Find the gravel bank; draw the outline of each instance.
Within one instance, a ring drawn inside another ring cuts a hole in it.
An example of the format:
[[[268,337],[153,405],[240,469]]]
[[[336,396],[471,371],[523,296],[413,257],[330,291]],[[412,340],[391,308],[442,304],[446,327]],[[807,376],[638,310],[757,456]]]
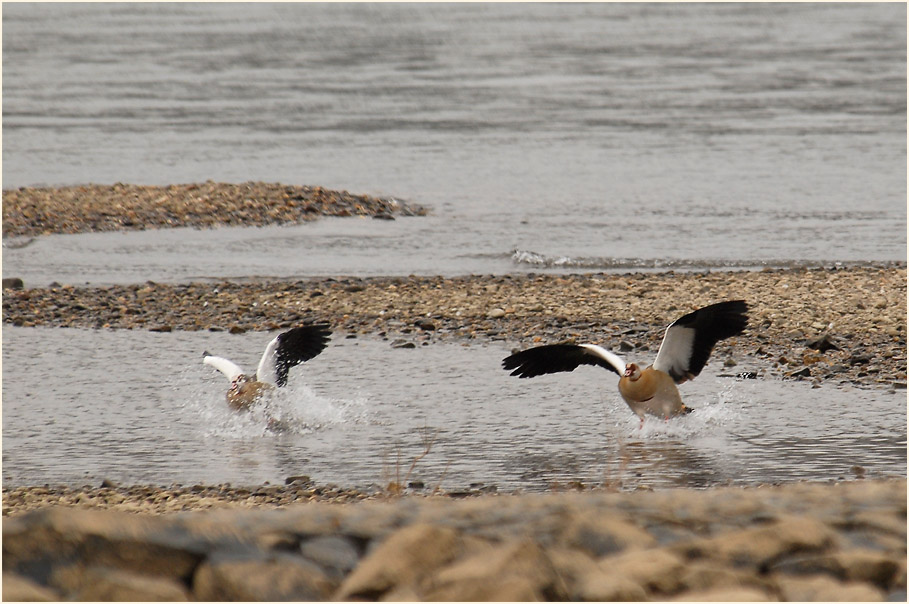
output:
[[[427,209],[392,199],[384,199],[315,187],[256,182],[236,184],[210,182],[164,186],[147,186],[123,184],[105,185],[87,185],[53,188],[39,188],[27,187],[3,191],[3,236],[33,236],[60,233],[80,233],[94,231],[139,230],[174,227],[258,226],[304,222],[316,219],[320,216],[344,216],[363,215],[390,219],[397,215],[424,215]]]
[[[906,480],[830,484],[795,484],[778,487],[621,493],[573,493],[515,496],[485,496],[466,499],[409,497],[346,504],[290,503],[277,510],[224,509],[152,516],[120,512],[53,507],[3,520],[3,599],[150,600],[518,600],[613,600],[906,601]]]
[[[315,502],[343,503],[388,497],[390,491],[367,491],[330,485],[316,485],[306,477],[295,477],[286,485],[232,486],[228,485],[201,485],[164,487],[148,485],[119,486],[105,482],[101,487],[35,486],[3,488],[3,517],[11,517],[52,506],[103,510],[107,509],[153,515],[194,510],[221,509],[278,508],[292,503]]]
[[[4,291],[3,323],[21,326],[77,327],[115,329],[251,331],[284,329],[307,319],[325,319],[342,333],[385,336],[396,346],[416,346],[442,340],[505,340],[518,346],[572,339],[596,342],[630,356],[653,357],[668,323],[689,310],[723,299],[744,298],[752,305],[750,327],[744,335],[720,343],[712,360],[734,373],[749,371],[761,377],[800,379],[818,383],[831,380],[899,388],[906,388],[906,270],[902,268],[850,268],[846,269],[800,269],[699,273],[468,276],[456,278],[422,277],[225,282],[172,285],[152,283],[106,287],[55,287]]]

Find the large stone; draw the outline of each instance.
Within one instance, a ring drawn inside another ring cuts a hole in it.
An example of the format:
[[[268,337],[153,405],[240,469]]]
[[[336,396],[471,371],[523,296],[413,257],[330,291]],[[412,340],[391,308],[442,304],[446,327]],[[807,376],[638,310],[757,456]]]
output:
[[[822,552],[828,550],[834,543],[835,533],[822,522],[806,517],[788,517],[762,526],[736,531],[728,531],[714,536],[676,545],[673,549],[691,559],[708,558],[729,562],[737,566],[764,568],[786,555],[805,552]]]
[[[418,602],[423,601],[420,595],[417,591],[417,586],[412,584],[406,584],[408,585],[399,586],[383,594],[379,601],[388,602]]]
[[[605,572],[599,569],[580,578],[572,595],[573,599],[595,602],[622,601],[642,601],[647,600],[647,592],[641,585],[627,578],[614,574]]]
[[[753,588],[744,587],[736,588],[726,587],[700,591],[687,592],[679,597],[673,598],[672,601],[691,602],[761,602],[776,601],[776,599],[763,591]]]
[[[899,561],[897,570],[894,576],[892,583],[892,588],[901,588],[906,591],[907,583],[907,559],[904,551]]]
[[[853,601],[864,602],[884,600],[884,594],[878,589],[865,583],[842,582],[825,575],[817,575],[809,577],[795,577],[783,576],[777,577],[777,584],[783,600],[788,601],[812,601],[816,602]]]
[[[846,580],[868,582],[886,590],[898,582],[898,572],[900,568],[900,562],[893,557],[876,551],[864,549],[856,549],[840,552],[835,555],[838,562],[843,569]]]
[[[23,601],[34,602],[57,601],[62,600],[61,596],[56,592],[25,577],[12,573],[2,572],[2,592],[3,600],[8,602]]]
[[[682,560],[675,554],[663,549],[648,549],[631,551],[601,559],[598,564],[599,568],[605,573],[612,575],[626,578],[652,592],[661,593],[672,593],[678,589],[682,583],[682,574],[685,568]]]
[[[595,560],[583,551],[560,547],[553,547],[546,550],[549,558],[557,574],[568,585],[568,599],[579,599],[578,594],[579,585],[582,578],[598,572],[598,568]]]
[[[378,598],[393,588],[413,583],[455,558],[461,548],[461,538],[454,529],[425,524],[414,524],[394,532],[363,559],[353,572],[348,576],[334,597],[338,599],[361,598]]]
[[[398,504],[372,502],[366,506],[352,506],[348,508],[349,513],[343,515],[340,519],[339,531],[348,536],[364,539],[383,539],[398,530],[410,520],[412,502],[403,498]]]
[[[427,580],[430,587],[424,591],[426,600],[443,601],[521,601],[550,599],[557,594],[564,598],[565,590],[563,584],[556,585],[557,578],[551,562],[537,544],[527,539],[521,539],[485,548],[442,569]]]
[[[304,536],[321,536],[334,534],[339,531],[346,506],[331,505],[322,503],[311,502],[311,503],[288,505],[283,511],[282,528]]]
[[[840,350],[840,347],[830,333],[826,332],[813,338],[806,340],[805,345],[812,349],[822,352],[825,352],[829,350]]]
[[[219,600],[240,601],[319,600],[328,599],[335,585],[317,565],[299,556],[285,553],[271,553],[261,557],[215,556],[201,565],[195,574],[193,582],[193,592],[195,599],[205,601]]]
[[[355,545],[348,538],[336,536],[320,536],[307,541],[302,544],[300,550],[304,557],[316,563],[324,569],[332,576],[341,578],[353,569],[359,561],[359,554]]]
[[[863,529],[873,532],[885,534],[893,537],[904,545],[907,536],[906,511],[901,504],[895,513],[883,513],[879,510],[857,510],[843,527],[852,530],[859,530]],[[869,485],[867,498],[881,497],[882,485],[874,482],[863,481],[863,484]],[[901,493],[905,498],[906,492],[904,488]],[[905,482],[901,484],[905,486]]]
[[[31,513],[22,518],[4,522],[3,531],[4,566],[13,570],[20,569],[27,575],[32,572],[45,573],[40,569],[69,564],[69,560],[77,560],[79,568],[102,566],[183,580],[188,580],[203,554],[188,543],[181,543],[183,536],[160,529],[160,520],[120,512],[73,508],[51,507]],[[72,587],[78,587],[79,580]]]
[[[893,556],[879,551],[865,548],[855,548],[842,551],[838,551],[830,554],[798,556],[787,558],[773,565],[770,570],[791,575],[803,575],[826,574],[842,580],[862,581],[874,584],[883,589],[887,589],[897,582],[901,562]]]
[[[767,580],[755,572],[723,565],[715,561],[694,560],[686,564],[681,574],[682,587],[688,590],[695,591],[724,590],[736,590],[740,588],[752,588],[761,590],[769,588]]]
[[[86,573],[87,579],[75,598],[82,601],[190,601],[190,595],[182,582],[166,578],[142,575],[135,572],[96,567]]]
[[[462,582],[455,584],[449,584],[442,588],[435,589],[420,600],[433,601],[446,601],[450,602],[461,601],[516,602],[547,601],[547,597],[540,592],[537,582],[528,576],[520,575],[506,575],[494,581],[485,581],[481,583]]]
[[[601,557],[620,552],[628,548],[642,548],[649,547],[655,544],[655,539],[643,529],[620,517],[609,517],[596,514],[585,514],[575,519],[566,529],[562,541],[562,546],[580,549],[596,557]]]

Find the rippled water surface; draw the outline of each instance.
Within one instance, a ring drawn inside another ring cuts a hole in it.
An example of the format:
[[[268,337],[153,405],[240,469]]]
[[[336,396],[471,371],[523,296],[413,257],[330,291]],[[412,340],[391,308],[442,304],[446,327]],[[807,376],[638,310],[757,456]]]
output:
[[[540,490],[578,480],[590,485],[621,480],[624,486],[696,486],[852,478],[851,466],[862,465],[870,476],[906,475],[906,392],[826,386],[815,390],[805,383],[722,378],[719,362],[681,389],[694,414],[668,422],[648,419],[643,428],[619,397],[614,374],[593,367],[532,380],[513,379],[499,365],[511,350],[503,343],[467,346],[445,343],[399,350],[378,339],[348,339],[337,333],[325,353],[292,371],[289,386],[271,404],[270,415],[287,424],[288,432],[270,432],[264,412],[238,415],[229,411],[223,398],[228,381],[200,361],[203,348],[228,357],[251,370],[271,334],[170,333],[19,328],[3,329],[3,484],[99,484],[105,477],[125,484],[280,483],[288,476],[306,474],[320,482],[366,487],[404,478],[427,438],[433,444],[408,478],[454,491],[478,482],[505,490]]]
[[[292,4],[36,4],[7,4],[3,14],[3,186],[125,182],[145,184],[259,180],[318,185],[411,200],[432,207],[433,219],[386,222],[348,220],[292,228],[43,238],[22,249],[5,248],[3,270],[34,284],[160,280],[244,275],[383,274],[591,270],[631,267],[714,267],[906,260],[906,8],[904,4]]]

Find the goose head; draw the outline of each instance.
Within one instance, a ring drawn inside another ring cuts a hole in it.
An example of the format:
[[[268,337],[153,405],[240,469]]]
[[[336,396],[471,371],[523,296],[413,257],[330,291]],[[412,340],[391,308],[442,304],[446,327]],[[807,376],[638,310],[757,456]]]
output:
[[[623,377],[630,379],[632,381],[638,380],[641,376],[641,371],[639,367],[634,363],[630,363],[626,365]]]

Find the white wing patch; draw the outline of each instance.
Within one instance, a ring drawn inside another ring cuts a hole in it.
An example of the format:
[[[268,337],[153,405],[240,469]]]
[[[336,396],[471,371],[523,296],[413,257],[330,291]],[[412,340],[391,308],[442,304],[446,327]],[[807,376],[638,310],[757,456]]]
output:
[[[599,346],[591,344],[580,344],[581,347],[587,350],[587,354],[591,354],[599,357],[605,360],[613,367],[620,376],[625,372],[626,363],[619,356]]]
[[[258,381],[265,382],[273,385],[277,385],[277,369],[276,365],[278,341],[278,337],[275,337],[267,346],[258,365],[256,376]]]
[[[220,357],[208,355],[203,358],[203,363],[211,366],[221,372],[231,381],[235,379],[244,372],[241,368],[230,360]]]
[[[658,353],[652,365],[654,369],[668,373],[679,383],[686,381],[690,366],[696,332],[694,328],[671,325],[666,331]]]

